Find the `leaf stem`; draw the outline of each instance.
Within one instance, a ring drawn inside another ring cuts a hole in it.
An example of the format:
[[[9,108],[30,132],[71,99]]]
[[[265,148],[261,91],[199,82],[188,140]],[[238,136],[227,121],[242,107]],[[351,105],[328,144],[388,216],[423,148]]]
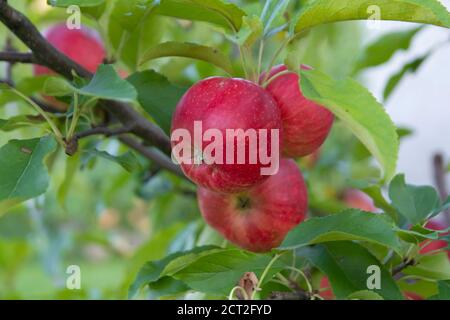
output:
[[[72,119],[69,130],[67,133],[67,140],[69,140],[73,137],[78,121],[80,113],[81,113],[79,109],[80,109],[78,104],[79,104],[78,94],[76,93],[74,93],[73,103],[74,109]]]
[[[245,289],[239,286],[235,286],[231,291],[228,297],[228,300],[233,300],[234,295],[236,292],[236,291],[240,290],[245,300],[249,300],[249,298]]]
[[[264,39],[261,39],[260,42],[260,44],[258,58],[258,65],[257,69],[258,77],[260,76],[262,69],[262,65],[263,55],[265,44]]]
[[[57,126],[54,122],[47,114],[44,110],[43,110],[31,99],[18,90],[10,86],[7,87],[14,93],[25,101],[35,109],[47,122],[50,126],[57,140],[60,145],[64,146],[65,144],[63,140],[63,136],[61,132]]]
[[[313,292],[313,289],[311,284],[305,273],[301,270],[297,268],[288,266],[287,269],[291,270],[299,274],[303,277],[308,288],[308,292],[311,293]]]
[[[278,259],[282,254],[276,254],[269,263],[264,270],[259,280],[258,286],[257,287],[252,294],[251,300],[255,300],[254,299],[256,292],[260,291],[261,289],[261,284],[262,284],[270,269],[273,265]]]

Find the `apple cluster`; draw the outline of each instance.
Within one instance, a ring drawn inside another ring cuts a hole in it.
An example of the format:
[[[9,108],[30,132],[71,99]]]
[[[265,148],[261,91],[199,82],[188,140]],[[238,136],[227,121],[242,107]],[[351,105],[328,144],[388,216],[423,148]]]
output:
[[[172,134],[178,130],[185,130],[194,135],[194,123],[201,122],[203,130],[213,129],[222,133],[221,137],[230,137],[227,130],[238,130],[242,132],[266,130],[278,130],[279,147],[264,146],[259,136],[255,135],[258,148],[266,147],[274,158],[280,159],[277,173],[270,175],[261,175],[261,170],[266,164],[259,157],[256,161],[250,162],[251,136],[243,134],[233,136],[231,141],[221,141],[220,146],[231,146],[233,151],[232,156],[237,160],[239,147],[246,146],[245,162],[232,162],[220,161],[216,163],[196,162],[180,163],[185,175],[198,185],[198,200],[201,213],[206,222],[231,242],[247,250],[255,252],[265,252],[280,245],[289,231],[305,219],[308,207],[307,189],[303,176],[293,158],[303,157],[314,153],[323,143],[328,135],[334,120],[333,114],[325,108],[305,98],[299,86],[299,75],[282,65],[274,67],[269,73],[262,73],[258,84],[244,79],[216,77],[205,79],[197,83],[188,90],[178,103],[172,121]],[[197,150],[191,155],[200,154],[215,141],[210,137],[197,144],[191,143],[190,150]],[[180,141],[171,140],[173,148]],[[225,158],[225,149],[220,156]]]
[[[223,134],[223,146],[227,146],[226,133],[228,129],[259,132],[266,129],[269,140],[277,139],[277,148],[262,143],[261,135],[256,135],[257,149],[261,150],[265,146],[265,152],[278,160],[276,173],[269,175],[262,174],[262,170],[269,165],[260,157],[253,161],[249,151],[243,157],[245,161],[228,163],[223,152],[224,161],[219,163],[180,163],[185,175],[198,185],[198,198],[200,210],[206,221],[229,241],[245,249],[256,252],[265,252],[279,245],[289,231],[305,219],[308,206],[307,189],[302,174],[293,158],[303,157],[314,153],[324,142],[331,128],[334,118],[331,112],[304,97],[299,86],[299,77],[297,73],[288,71],[285,66],[281,65],[261,75],[258,83],[243,79],[214,77],[200,81],[190,88],[178,103],[172,119],[172,133],[178,129],[184,129],[194,136],[194,122],[200,122],[204,130],[212,129]],[[69,30],[65,25],[61,24],[49,28],[46,33],[46,39],[59,50],[91,72],[95,72],[105,57],[105,48],[93,30],[85,28],[78,30]],[[250,150],[250,135],[235,135],[232,142],[234,159],[238,159],[240,150]],[[34,66],[34,75],[48,75],[54,72],[42,66]],[[212,142],[206,140],[201,143],[200,149],[206,149]],[[60,102],[48,97],[51,102],[58,106]],[[192,149],[199,147],[192,144]],[[278,134],[274,135],[274,129]]]

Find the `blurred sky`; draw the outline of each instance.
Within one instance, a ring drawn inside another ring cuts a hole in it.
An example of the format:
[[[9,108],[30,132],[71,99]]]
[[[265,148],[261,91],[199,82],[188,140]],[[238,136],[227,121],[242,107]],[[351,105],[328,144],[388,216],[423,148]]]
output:
[[[432,47],[447,40],[447,44],[443,46],[425,61],[417,72],[405,77],[385,105],[389,114],[397,125],[411,127],[415,132],[413,136],[405,139],[402,143],[398,165],[398,171],[406,173],[407,181],[414,184],[433,184],[432,155],[437,151],[444,153],[446,161],[450,161],[450,41],[450,30],[432,26],[428,26],[415,37],[410,49],[407,53],[403,52],[397,53],[389,63],[380,67],[371,69],[364,74],[366,84],[379,101],[382,101],[382,95],[384,87],[390,76],[400,70],[404,64],[425,53]],[[380,21],[379,29],[366,29],[364,42],[370,42],[382,34],[398,30],[412,29],[417,25],[409,23]],[[450,10],[450,0],[440,0],[446,7]],[[450,177],[447,181],[450,190]]]

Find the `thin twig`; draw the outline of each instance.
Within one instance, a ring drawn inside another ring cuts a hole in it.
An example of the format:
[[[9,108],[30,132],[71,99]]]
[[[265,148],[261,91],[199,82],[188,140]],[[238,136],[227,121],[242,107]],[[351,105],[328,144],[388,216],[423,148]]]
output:
[[[399,265],[395,266],[392,270],[392,276],[395,278],[401,275],[401,272],[408,267],[416,265],[418,263],[413,259],[404,259]]]
[[[107,137],[115,136],[131,132],[132,128],[132,126],[126,126],[117,128],[101,127],[96,127],[77,133],[73,138],[80,139],[95,135],[103,135]]]
[[[122,135],[118,139],[123,143],[141,154],[162,168],[167,170],[181,177],[186,179],[186,177],[179,166],[174,163],[161,152],[155,148],[151,148],[147,147],[135,139],[131,137]]]
[[[447,198],[449,194],[447,189],[446,180],[446,170],[444,162],[444,158],[442,154],[438,153],[433,156],[434,181],[440,196],[443,201]],[[450,226],[450,208],[444,211],[445,218],[448,226]]]
[[[281,292],[275,291],[277,292],[272,292],[267,299],[268,300],[310,300],[310,297],[308,293],[304,291],[286,292]]]
[[[38,62],[32,53],[23,53],[11,51],[3,51],[5,52],[0,52],[0,61],[12,63],[16,63],[33,64]]]

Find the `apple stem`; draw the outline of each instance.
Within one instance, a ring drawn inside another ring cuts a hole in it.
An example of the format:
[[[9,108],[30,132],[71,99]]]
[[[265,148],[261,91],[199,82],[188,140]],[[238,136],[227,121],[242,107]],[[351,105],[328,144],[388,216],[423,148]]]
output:
[[[273,81],[279,77],[289,73],[293,71],[287,70],[283,70],[285,71],[280,72],[275,75],[271,77],[261,85],[263,86],[261,87],[265,88]]]

